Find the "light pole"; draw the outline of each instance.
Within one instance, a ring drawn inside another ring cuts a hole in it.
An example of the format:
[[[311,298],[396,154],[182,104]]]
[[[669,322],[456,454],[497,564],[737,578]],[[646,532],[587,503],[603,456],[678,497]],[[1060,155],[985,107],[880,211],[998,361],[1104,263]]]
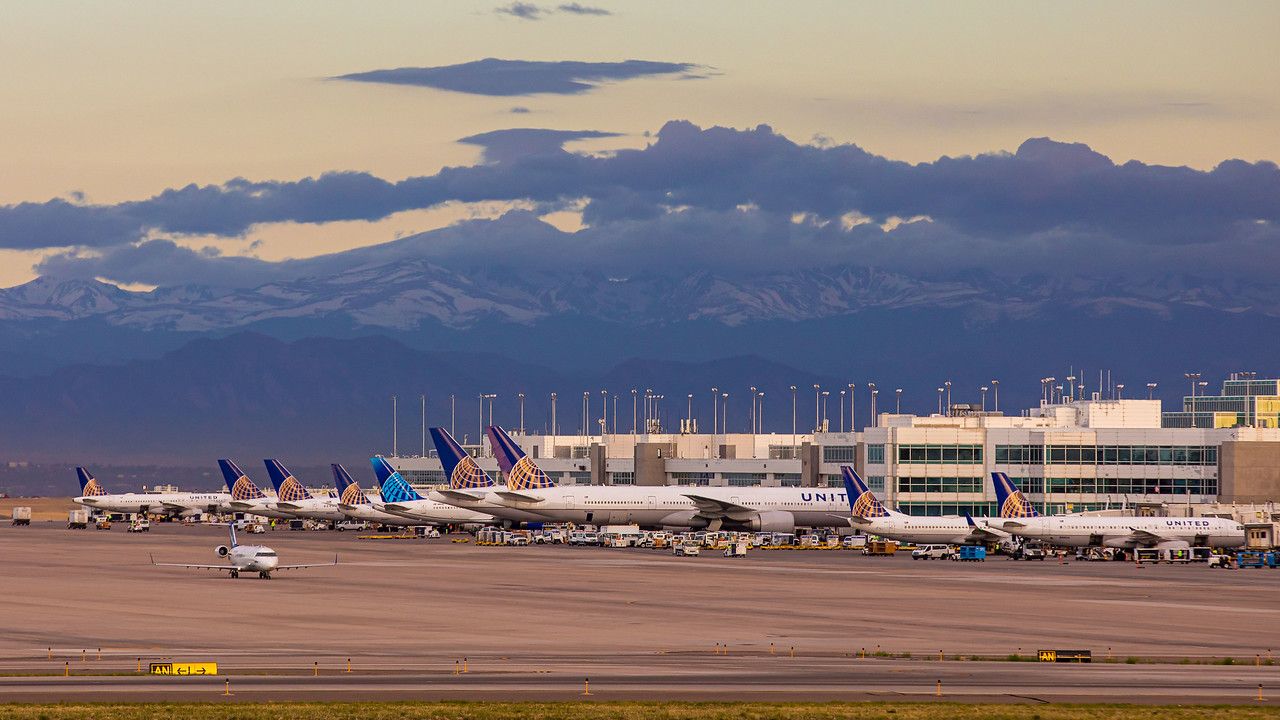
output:
[[[850,409],[849,422],[849,432],[856,432],[856,383],[848,383],[847,388],[849,396]]]
[[[1115,387],[1117,395],[1117,400],[1122,399],[1123,391],[1125,384],[1116,384]]]
[[[608,412],[609,405],[608,400],[608,391],[601,389],[602,401],[602,417],[600,425],[601,429],[602,442],[604,442],[604,438],[607,430]]]
[[[550,392],[551,408],[551,430],[553,450],[557,433],[557,419],[556,415],[557,411],[557,398],[558,396],[556,392]]]
[[[820,384],[814,384],[813,388],[815,392],[815,417],[814,432],[816,433],[820,431]]]
[[[525,435],[525,413],[524,409],[525,393],[522,392],[518,393],[520,417],[519,418],[521,435]]]
[[[633,401],[632,433],[633,437],[637,432],[637,390],[634,388],[631,389],[631,394]],[[634,442],[634,436],[632,441]]]
[[[993,389],[994,399],[994,411],[999,413],[999,380],[995,379],[990,381]]]
[[[1075,382],[1077,378],[1075,375],[1067,375],[1066,378],[1070,392],[1069,401],[1075,401]]]
[[[901,396],[903,391],[900,387],[895,390],[895,414],[901,414],[900,408]]]
[[[422,446],[421,457],[426,457],[426,394],[421,394],[421,418],[422,440]]]
[[[749,414],[751,425],[751,433],[753,437],[756,432],[756,410],[757,386],[752,386],[749,388],[751,396],[751,405]],[[754,444],[754,436],[752,440]]]
[[[1184,373],[1184,378],[1190,381],[1191,389],[1191,396],[1194,400],[1196,396],[1197,381],[1201,378],[1201,373],[1196,372],[1194,373]]]
[[[481,392],[478,396],[478,426],[479,430],[478,439],[478,445],[481,451],[483,450],[484,426],[484,406],[485,394]]]
[[[986,411],[986,395],[988,390],[988,386],[982,386],[980,389],[982,394],[981,399],[981,409],[984,414]]]
[[[456,434],[456,396],[452,393],[450,396],[450,434],[452,435]]]
[[[1148,398],[1149,400],[1153,399],[1154,392],[1158,386],[1158,383],[1154,382],[1150,382],[1146,384],[1148,391]]]
[[[793,435],[792,442],[793,454],[797,439],[797,386],[791,384],[790,389],[792,397],[792,433]]]
[[[589,424],[589,399],[590,395],[589,391],[583,391],[582,419],[583,439],[584,446],[589,443],[589,435],[590,431]]]
[[[826,430],[828,416],[827,411],[827,399],[831,391],[822,391],[822,415],[820,428],[822,426],[824,433]]]
[[[765,392],[761,391],[759,395],[758,415],[759,421],[759,432],[764,435],[765,432],[763,424],[764,414],[763,416]]]
[[[844,403],[847,391],[843,389],[840,392],[839,405],[840,431],[842,434],[844,431]]]
[[[876,424],[876,396],[878,392],[876,383],[869,381],[868,386],[871,396],[871,425],[873,428]]]
[[[949,417],[950,415],[952,405],[951,396],[951,386],[952,384],[950,380],[946,380],[944,383],[944,387],[946,388],[946,413]]]
[[[713,443],[718,432],[719,420],[719,410],[718,387],[713,386],[711,389],[713,404],[713,418],[712,439]]]
[[[727,425],[728,412],[727,409],[727,401],[730,393],[722,392],[723,406],[721,414],[722,431],[724,435],[728,436]]]
[[[938,400],[937,413],[940,417],[942,414],[942,400],[944,391],[944,387],[938,387],[937,390],[938,396]]]
[[[397,397],[394,393],[391,397],[393,408],[393,447],[392,456],[398,457],[398,422],[397,401]]]
[[[692,404],[693,394],[689,393],[687,396],[687,406],[686,429],[686,433],[690,434],[693,432],[692,417]]]

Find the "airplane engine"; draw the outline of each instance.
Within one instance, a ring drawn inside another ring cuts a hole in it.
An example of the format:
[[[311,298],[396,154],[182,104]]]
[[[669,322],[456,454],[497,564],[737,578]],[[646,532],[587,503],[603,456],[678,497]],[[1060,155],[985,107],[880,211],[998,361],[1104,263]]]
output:
[[[794,533],[796,526],[793,513],[785,511],[763,511],[754,515],[747,523],[749,530],[755,532],[773,532]]]
[[[219,545],[215,550],[217,557],[226,557],[229,553],[229,548],[224,545]]]
[[[706,519],[698,516],[697,511],[679,511],[671,514],[662,518],[657,524],[665,529],[669,528],[678,531],[683,531],[692,528],[703,528],[707,527],[708,523]]]

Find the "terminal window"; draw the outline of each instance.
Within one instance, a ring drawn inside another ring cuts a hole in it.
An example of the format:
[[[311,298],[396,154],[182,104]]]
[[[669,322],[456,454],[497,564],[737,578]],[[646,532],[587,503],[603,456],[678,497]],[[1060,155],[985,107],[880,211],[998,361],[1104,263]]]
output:
[[[898,462],[902,464],[983,464],[983,445],[899,445],[898,450]]]
[[[980,493],[984,491],[983,478],[979,477],[899,477],[897,488],[898,493],[922,492],[971,493]]]
[[[943,516],[958,516],[966,513],[973,517],[992,517],[996,515],[995,503],[985,502],[960,503],[952,502],[903,502],[898,505],[899,510],[907,515],[936,517]]]
[[[996,445],[995,450],[995,463],[1000,464],[1007,464],[1042,465],[1044,461],[1044,445]]]
[[[741,487],[758,486],[762,484],[766,476],[764,473],[726,473],[723,475],[728,486]]]
[[[1217,465],[1217,446],[1096,446],[1070,445],[1048,445],[1047,450],[1047,464],[1122,465]]]
[[[829,463],[851,463],[855,461],[856,453],[856,446],[846,445],[823,446],[823,461]]]
[[[671,474],[671,479],[678,485],[708,486],[713,477],[713,473],[693,472],[675,472]]]
[[[610,483],[614,485],[635,485],[635,476],[634,472],[610,472],[609,477]]]
[[[884,444],[871,444],[867,446],[867,464],[883,464],[885,461],[885,448]]]

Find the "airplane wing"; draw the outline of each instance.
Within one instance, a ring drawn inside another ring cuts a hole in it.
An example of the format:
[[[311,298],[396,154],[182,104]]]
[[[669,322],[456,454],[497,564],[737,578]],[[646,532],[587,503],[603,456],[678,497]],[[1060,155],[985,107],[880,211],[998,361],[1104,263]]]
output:
[[[159,567],[177,567],[191,569],[203,569],[218,570],[235,571],[241,569],[233,565],[220,565],[189,563],[156,563],[152,556],[151,565]]]
[[[968,540],[973,541],[1001,540],[1006,539],[1011,535],[1009,533],[993,528],[986,524],[979,525],[967,512],[965,517],[970,529]]]
[[[338,563],[338,557],[335,553],[335,558],[333,562],[329,563],[307,564],[302,564],[280,565],[276,566],[273,571],[278,570],[303,569],[317,567],[327,567],[336,566]]]
[[[436,491],[441,495],[450,498],[462,501],[479,501],[484,499],[483,494],[477,494],[458,489],[447,488]]]
[[[1154,543],[1167,540],[1167,538],[1151,532],[1130,527],[1132,533],[1130,537],[1137,542]]]
[[[543,502],[544,498],[540,496],[508,490],[500,490],[495,493],[500,497],[507,500],[515,502]]]
[[[700,514],[716,516],[726,515],[732,513],[745,513],[757,512],[755,508],[695,494],[685,493],[683,495],[693,501],[697,507]]]

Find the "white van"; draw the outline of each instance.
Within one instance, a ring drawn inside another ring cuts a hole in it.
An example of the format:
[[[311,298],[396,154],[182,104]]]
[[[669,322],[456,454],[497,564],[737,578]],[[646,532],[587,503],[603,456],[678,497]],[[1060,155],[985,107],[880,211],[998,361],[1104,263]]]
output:
[[[928,544],[918,546],[911,554],[913,560],[928,559],[948,559],[952,553],[950,546],[937,544]]]

